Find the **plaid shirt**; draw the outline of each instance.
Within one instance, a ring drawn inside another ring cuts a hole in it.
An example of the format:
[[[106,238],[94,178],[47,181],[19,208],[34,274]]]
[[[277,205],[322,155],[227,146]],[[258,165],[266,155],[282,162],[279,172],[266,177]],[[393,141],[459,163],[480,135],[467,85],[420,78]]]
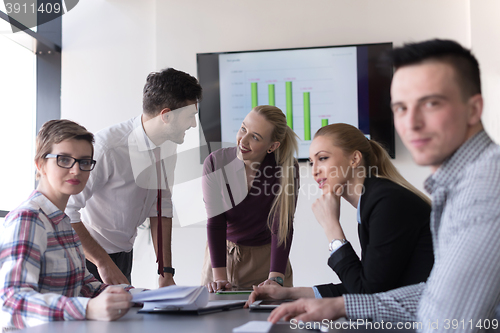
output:
[[[97,281],[87,270],[84,262],[85,258],[80,240],[72,228],[69,217],[61,211],[41,193],[35,191],[26,202],[8,214],[0,229],[0,303],[2,307],[0,314],[0,326],[21,328],[38,325],[48,321],[65,320],[81,320],[86,318],[86,309],[89,298],[97,296],[106,286]]]
[[[425,188],[432,196],[431,230],[433,237],[435,264],[427,282],[373,295],[344,295],[346,311],[349,318],[354,319],[367,318],[376,321],[388,321],[392,322],[415,321],[422,323],[422,332],[440,332],[453,331],[453,320],[460,325],[456,329],[462,332],[476,332],[484,329],[485,319],[490,323],[495,316],[495,308],[500,301],[500,147],[493,143],[486,132],[482,131],[466,142],[432,175],[425,181]]]

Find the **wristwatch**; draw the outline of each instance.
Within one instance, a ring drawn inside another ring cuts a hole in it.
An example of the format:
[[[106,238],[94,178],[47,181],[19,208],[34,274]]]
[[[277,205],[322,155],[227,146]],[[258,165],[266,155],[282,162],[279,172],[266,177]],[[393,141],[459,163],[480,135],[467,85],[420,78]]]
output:
[[[343,245],[347,243],[347,240],[345,239],[334,239],[330,242],[329,247],[329,251],[331,252],[335,251]]]
[[[163,272],[166,273],[171,273],[173,278],[174,275],[175,273],[175,268],[171,267],[163,267]],[[159,274],[160,274],[159,270],[158,273]]]
[[[282,286],[284,285],[283,278],[282,278],[278,276],[274,277],[272,277],[267,280],[269,280],[277,282],[278,284]]]

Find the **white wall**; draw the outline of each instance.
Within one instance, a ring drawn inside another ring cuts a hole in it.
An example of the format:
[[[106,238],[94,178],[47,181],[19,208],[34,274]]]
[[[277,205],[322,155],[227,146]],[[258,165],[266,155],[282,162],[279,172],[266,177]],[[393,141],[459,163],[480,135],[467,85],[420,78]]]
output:
[[[494,139],[498,144],[500,141],[500,100],[499,96],[500,86],[500,64],[499,60],[500,50],[500,2],[493,0],[473,0],[471,3],[471,24],[472,50],[479,59],[482,73],[481,78],[482,82],[483,94],[485,101],[485,108],[483,116],[483,122],[487,131]]]
[[[142,113],[142,90],[147,75],[154,70],[156,65],[155,0],[140,0],[142,1],[125,0],[115,1],[93,0],[91,1],[80,1],[74,9],[63,16],[62,93],[62,117],[78,121],[89,130],[95,132],[103,128],[128,119]]]
[[[110,125],[121,122],[142,113],[142,91],[147,75],[156,69],[156,19],[155,15],[156,1],[152,0],[108,0],[79,1],[77,7],[63,16],[62,96],[62,109],[61,116],[79,122],[89,130],[95,132]],[[154,263],[154,259],[149,259],[153,246],[148,244],[147,230],[141,232],[134,260],[137,264],[133,273],[135,285],[153,288],[156,282],[155,267],[149,268],[148,274],[141,273],[141,263],[148,260]]]
[[[113,1],[81,1],[76,8],[63,17],[63,59],[62,116],[76,120],[94,131],[140,113],[142,87],[148,72],[167,67],[173,67],[196,75],[196,53],[226,51],[382,42],[393,42],[396,46],[408,41],[417,41],[436,37],[454,39],[466,46],[471,47],[471,35],[480,35],[486,27],[471,29],[471,6],[473,22],[480,20],[494,0],[483,6],[472,6],[468,0],[349,0],[278,0],[228,1],[222,0],[200,1],[193,0],[175,1],[135,1],[131,0]],[[315,184],[305,169],[296,217],[294,240],[291,255],[296,285],[310,285],[338,280],[327,266],[327,240],[309,208],[315,198],[308,197],[306,189]],[[185,228],[175,227],[173,233],[173,263],[177,270],[176,281],[181,284],[198,284],[206,241],[205,227],[200,225]],[[141,233],[136,245],[133,278],[135,285],[154,287],[156,278],[153,252],[146,233]],[[405,177],[419,188],[429,173],[428,169],[415,166],[401,142],[397,137],[395,163]],[[341,219],[348,239],[358,245],[354,209],[343,202]],[[485,46],[478,59],[490,57],[493,64],[498,49],[492,54]],[[498,121],[499,117],[490,112],[487,116]]]

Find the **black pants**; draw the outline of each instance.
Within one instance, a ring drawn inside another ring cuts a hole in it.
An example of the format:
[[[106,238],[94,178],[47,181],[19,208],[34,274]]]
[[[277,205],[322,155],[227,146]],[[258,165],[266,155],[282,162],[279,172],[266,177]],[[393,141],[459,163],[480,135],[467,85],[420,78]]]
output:
[[[112,260],[118,267],[122,272],[128,280],[131,285],[131,275],[133,255],[133,250],[129,252],[122,252],[110,254],[109,255]],[[86,259],[86,265],[89,272],[93,274],[100,282],[103,282],[98,272],[97,267],[93,263]]]

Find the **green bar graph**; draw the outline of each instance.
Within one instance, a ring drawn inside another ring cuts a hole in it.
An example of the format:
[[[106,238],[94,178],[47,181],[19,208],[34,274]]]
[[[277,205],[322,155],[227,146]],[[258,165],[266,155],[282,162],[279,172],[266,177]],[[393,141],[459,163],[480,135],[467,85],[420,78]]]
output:
[[[251,92],[252,108],[256,107],[258,104],[258,83],[256,82],[251,82]]]
[[[310,92],[304,92],[303,95],[304,115],[304,140],[306,141],[310,141],[311,139],[311,128],[310,97]]]
[[[321,127],[327,126],[328,124],[328,119],[321,119]]]
[[[290,81],[286,81],[286,112],[287,124],[292,130],[293,128],[293,108],[292,87],[292,82]]]
[[[269,104],[269,105],[274,106],[275,106],[275,85],[273,84],[269,84],[268,86]]]

